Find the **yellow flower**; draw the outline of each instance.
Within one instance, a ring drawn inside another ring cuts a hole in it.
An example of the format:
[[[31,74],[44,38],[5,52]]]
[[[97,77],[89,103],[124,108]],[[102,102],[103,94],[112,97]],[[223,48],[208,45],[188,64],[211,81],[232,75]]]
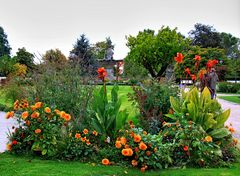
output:
[[[43,110],[47,113],[51,113],[51,109],[48,107],[47,107]]]
[[[205,139],[206,142],[212,142],[212,137],[210,136],[206,136]]]

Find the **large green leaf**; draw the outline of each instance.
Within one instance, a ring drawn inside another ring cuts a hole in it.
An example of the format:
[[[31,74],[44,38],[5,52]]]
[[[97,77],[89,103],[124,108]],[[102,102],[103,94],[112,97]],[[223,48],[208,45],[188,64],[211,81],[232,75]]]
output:
[[[216,124],[215,128],[219,128],[223,127],[225,122],[226,122],[230,115],[230,109],[227,110],[217,116],[216,117],[217,124]]]
[[[228,129],[224,128],[219,128],[221,129],[216,129],[210,132],[209,131],[209,135],[210,135],[214,138],[220,139],[231,134]]]
[[[180,102],[176,99],[174,97],[170,96],[170,100],[171,106],[175,112],[180,113],[181,111],[181,107]]]

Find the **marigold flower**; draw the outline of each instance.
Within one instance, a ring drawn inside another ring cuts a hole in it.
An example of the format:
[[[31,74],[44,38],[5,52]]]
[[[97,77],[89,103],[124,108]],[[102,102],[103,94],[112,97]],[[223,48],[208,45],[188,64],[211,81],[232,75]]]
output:
[[[51,109],[48,107],[47,107],[43,110],[47,113],[51,113]]]
[[[186,74],[187,72],[187,75],[190,75],[191,73],[189,68],[186,68],[185,71]]]
[[[84,129],[83,132],[85,135],[88,134],[88,129]]]
[[[82,137],[81,140],[82,142],[86,142],[86,137]]]
[[[212,137],[210,136],[206,136],[204,140],[207,142],[212,142]]]
[[[149,156],[151,155],[151,152],[150,151],[146,151],[146,155]]]
[[[86,145],[90,145],[91,144],[89,140],[86,140]]]
[[[8,151],[11,151],[12,149],[12,145],[11,144],[7,144],[6,147]]]
[[[238,142],[238,140],[239,139],[235,138],[234,137],[233,142],[236,146]]]
[[[14,116],[14,111],[9,111],[11,112],[7,112],[6,115],[6,119],[10,119],[9,118]]]
[[[18,142],[15,140],[13,140],[12,143],[12,145],[17,145]]]
[[[122,145],[125,145],[127,141],[128,140],[124,137],[121,137],[120,140]]]
[[[76,139],[78,139],[82,136],[78,133],[76,133],[75,136]]]
[[[54,111],[57,115],[61,115],[61,111],[60,111],[57,109],[54,110]]]
[[[30,126],[31,122],[28,120],[26,120],[25,123],[27,126]]]
[[[197,62],[201,61],[201,56],[197,55],[195,55],[195,59],[194,57],[195,61],[197,61]]]
[[[140,142],[139,145],[139,149],[144,150],[148,149],[147,148],[147,146],[144,142]]]
[[[233,127],[229,127],[228,130],[232,133],[236,132],[235,131],[235,129]]]
[[[127,156],[132,156],[133,154],[133,150],[130,148],[128,148],[129,152],[129,155]]]
[[[189,147],[188,149],[188,146],[184,146],[183,149],[184,151],[188,151]]]
[[[97,136],[98,134],[98,132],[94,130],[92,133],[93,135]]]
[[[100,67],[102,68],[98,68],[97,73],[98,71],[98,78],[102,79],[103,81],[107,75],[107,72],[104,67]]]
[[[133,152],[131,148],[125,148],[127,149],[122,149],[122,155],[127,156],[132,156],[133,154]]]
[[[37,134],[41,133],[41,129],[36,129],[35,132]]]
[[[177,56],[175,57],[174,58],[177,63],[182,63],[183,61],[184,56],[183,55],[182,53],[177,53]]]
[[[66,113],[65,112],[64,117],[65,121],[70,121],[71,119],[71,115]]]
[[[121,148],[122,146],[121,141],[116,141],[115,144],[116,149],[117,148]]]
[[[28,111],[24,111],[21,116],[23,120],[24,119],[25,120],[29,115]]]
[[[37,109],[42,107],[43,105],[43,103],[42,102],[39,102],[35,103],[35,106]]]
[[[134,138],[134,142],[138,142],[137,143],[141,141],[141,137],[138,133],[137,136],[135,133]]]
[[[105,165],[109,165],[110,163],[108,159],[104,158],[102,161],[102,164]]]
[[[138,165],[138,162],[136,160],[132,160],[131,162],[134,167]]]
[[[40,115],[40,113],[36,111],[31,114],[31,118],[38,118]]]
[[[35,111],[36,109],[35,105],[31,105],[30,107],[32,111]]]
[[[144,133],[142,134],[147,135],[147,132],[145,131],[142,132]]]

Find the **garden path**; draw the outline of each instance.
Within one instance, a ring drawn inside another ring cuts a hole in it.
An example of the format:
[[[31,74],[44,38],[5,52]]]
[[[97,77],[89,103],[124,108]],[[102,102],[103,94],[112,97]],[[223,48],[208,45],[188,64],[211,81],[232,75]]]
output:
[[[238,104],[229,102],[225,100],[219,99],[218,98],[219,103],[221,103],[223,109],[227,109],[229,108],[231,109],[231,113],[229,118],[227,122],[226,121],[226,125],[228,125],[231,123],[235,130],[234,136],[240,139],[240,105]],[[16,126],[18,124],[12,119],[5,119],[5,112],[0,112],[0,153],[5,151],[6,149],[6,145],[8,140],[7,137],[8,129],[12,130],[12,126]],[[217,95],[220,96],[220,94]]]

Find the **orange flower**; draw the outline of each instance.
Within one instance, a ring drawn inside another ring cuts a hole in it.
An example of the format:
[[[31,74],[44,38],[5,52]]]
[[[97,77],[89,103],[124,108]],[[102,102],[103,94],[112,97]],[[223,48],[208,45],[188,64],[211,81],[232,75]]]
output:
[[[195,61],[197,61],[197,62],[201,61],[201,56],[197,55],[195,55],[195,59],[194,57]]]
[[[206,70],[205,69],[201,69],[199,72],[199,77],[202,81],[204,75],[206,72]]]
[[[117,148],[121,148],[122,147],[121,142],[122,141],[116,141],[115,146]]]
[[[235,138],[234,137],[233,142],[236,146],[238,142],[238,140],[239,139]]]
[[[129,155],[127,156],[132,156],[133,154],[133,150],[130,148],[128,148],[129,152]]]
[[[6,117],[6,119],[10,119],[9,118],[14,116],[14,111],[9,111],[11,112],[7,112]]]
[[[157,148],[155,146],[154,151],[155,152],[157,152]]]
[[[36,109],[35,105],[31,105],[30,107],[32,111],[35,111]]]
[[[146,155],[149,156],[151,155],[151,152],[150,151],[146,151]]]
[[[66,113],[65,112],[63,119],[64,117],[65,121],[70,121],[71,119],[71,115]]]
[[[127,141],[125,137],[121,137],[120,140],[122,145],[125,145]]]
[[[94,130],[92,133],[93,135],[97,136],[98,134],[98,132]]]
[[[147,132],[145,131],[142,132],[144,133],[142,134],[147,135]]]
[[[14,110],[18,110],[19,104],[19,100],[16,100],[14,103]]]
[[[137,134],[138,135],[134,135],[134,142],[138,142],[137,143],[141,141],[141,136]]]
[[[109,165],[110,163],[108,159],[104,158],[102,161],[102,164],[105,165]]]
[[[47,113],[51,113],[51,109],[48,107],[47,107],[43,110]]]
[[[82,136],[78,133],[76,133],[75,136],[76,139],[78,139]]]
[[[83,132],[85,135],[88,134],[88,129],[84,129]]]
[[[133,154],[133,150],[130,148],[126,148],[128,149],[122,149],[122,155],[127,156],[132,156]]]
[[[147,146],[144,142],[140,142],[139,145],[139,149],[144,150],[148,149],[147,148]]]
[[[131,162],[133,166],[137,166],[138,164],[138,162],[136,160],[132,160]]]
[[[12,149],[12,145],[11,144],[7,144],[6,148],[7,148],[8,151],[11,151]]]
[[[228,130],[232,133],[236,132],[235,131],[235,129],[233,127],[229,127]]]
[[[34,111],[31,115],[31,118],[38,118],[40,115],[40,113],[35,111],[35,113]]]
[[[86,137],[82,137],[81,140],[83,142],[87,141],[86,140]]]
[[[89,140],[86,140],[86,145],[90,145],[91,144]]]
[[[30,126],[31,122],[28,120],[25,121],[25,122],[27,126]]]
[[[184,146],[183,149],[184,151],[188,151],[188,146]]]
[[[57,109],[54,110],[54,111],[57,115],[61,115],[61,111],[60,111]]]
[[[192,74],[190,75],[192,80],[195,81],[196,79],[196,75]]]
[[[182,63],[183,61],[184,55],[183,57],[182,53],[177,53],[177,57],[174,57],[175,61],[178,63]]]
[[[212,142],[212,137],[210,136],[206,136],[204,140],[207,142]]]
[[[43,105],[43,103],[42,102],[38,102],[36,103],[35,104],[35,108],[37,108],[37,109],[42,107]]]
[[[28,117],[29,114],[28,111],[24,111],[21,116],[24,120]]]
[[[141,172],[145,172],[145,167],[142,167],[141,170]]]
[[[107,75],[107,73],[104,67],[100,67],[102,68],[98,68],[97,73],[98,71],[98,78],[102,79],[103,81]]]
[[[37,134],[41,133],[41,129],[36,129],[35,132]]]
[[[189,68],[186,68],[185,71],[187,74],[188,75],[192,74],[191,73]]]

